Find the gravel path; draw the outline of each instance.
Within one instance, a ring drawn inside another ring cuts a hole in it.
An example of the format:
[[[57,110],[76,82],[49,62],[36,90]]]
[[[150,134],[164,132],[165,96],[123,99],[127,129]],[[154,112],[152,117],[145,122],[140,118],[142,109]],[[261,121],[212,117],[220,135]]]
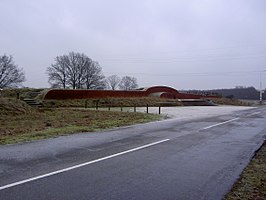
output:
[[[183,107],[162,107],[161,110],[161,114],[165,116],[170,118],[187,119],[195,119],[205,117],[212,117],[216,116],[229,114],[236,111],[254,109],[255,107],[234,106],[187,106]],[[151,113],[158,114],[159,110],[158,107],[150,107],[149,109],[149,113]],[[142,107],[137,109],[138,112],[146,112],[146,108]]]

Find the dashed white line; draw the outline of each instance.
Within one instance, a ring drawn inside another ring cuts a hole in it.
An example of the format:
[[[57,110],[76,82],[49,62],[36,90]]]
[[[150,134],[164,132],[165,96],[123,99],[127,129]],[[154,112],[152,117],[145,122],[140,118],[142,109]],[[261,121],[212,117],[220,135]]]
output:
[[[152,143],[142,146],[125,151],[108,156],[94,160],[76,165],[66,168],[49,173],[34,177],[20,181],[16,182],[6,185],[0,187],[0,191],[5,189],[9,188],[26,183],[31,182],[36,180],[41,179],[55,175],[65,172],[75,169],[85,166],[102,161],[119,156],[125,154],[139,150],[156,145],[170,140],[171,139],[165,139],[163,140],[162,140]]]
[[[240,118],[235,118],[233,119],[219,123],[213,125],[203,128],[203,130],[209,129],[214,127],[228,123],[239,119]]]
[[[251,116],[256,115],[262,113],[260,112],[256,112],[252,113],[249,115],[247,116]]]

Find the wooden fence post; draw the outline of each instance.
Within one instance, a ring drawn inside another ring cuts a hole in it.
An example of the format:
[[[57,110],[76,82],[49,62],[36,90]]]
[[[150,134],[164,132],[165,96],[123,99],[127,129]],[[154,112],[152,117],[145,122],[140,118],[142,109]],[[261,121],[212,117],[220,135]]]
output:
[[[89,107],[88,106],[87,103],[88,105],[87,99],[85,102],[85,108]]]
[[[98,110],[98,106],[99,100],[97,100],[96,103],[96,110]]]

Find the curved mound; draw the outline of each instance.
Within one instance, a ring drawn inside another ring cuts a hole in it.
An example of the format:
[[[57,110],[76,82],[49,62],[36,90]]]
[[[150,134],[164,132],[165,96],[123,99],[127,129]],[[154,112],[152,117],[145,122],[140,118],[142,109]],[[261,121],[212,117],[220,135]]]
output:
[[[54,99],[58,100],[71,99],[87,99],[110,98],[120,98],[143,97],[156,96],[158,97],[172,99],[199,99],[205,97],[202,95],[193,94],[181,93],[179,92],[175,89],[171,87],[165,86],[152,86],[152,87],[136,89],[137,90],[127,90],[129,91],[121,90],[89,90],[83,89],[85,90],[79,89],[75,90],[67,89],[54,89],[50,90],[45,94],[44,99]]]
[[[175,89],[171,87],[167,86],[154,86],[150,87],[143,90],[147,92],[146,93],[150,94],[152,93],[156,93],[160,92],[160,93],[164,92],[162,93],[167,93],[178,94],[179,92]]]
[[[12,114],[16,115],[17,114],[24,114],[28,112],[32,111],[32,108],[24,102],[20,100],[8,98],[0,98],[0,115],[5,115]]]

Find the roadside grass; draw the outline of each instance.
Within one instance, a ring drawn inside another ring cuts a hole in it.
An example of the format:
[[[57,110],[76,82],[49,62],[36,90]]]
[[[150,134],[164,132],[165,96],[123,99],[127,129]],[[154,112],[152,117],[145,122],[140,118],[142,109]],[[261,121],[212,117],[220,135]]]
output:
[[[161,116],[149,114],[141,113],[106,111],[97,111],[88,109],[46,108],[32,108],[22,102],[23,101],[6,99],[0,98],[0,105],[4,105],[0,109],[0,144],[8,144],[55,137],[62,135],[78,133],[79,132],[90,132],[124,126],[131,125],[138,123],[144,123],[161,119]]]
[[[249,106],[253,105],[249,102],[236,99],[222,98],[211,98],[211,99],[215,104],[222,105],[227,105],[242,106]]]
[[[224,200],[266,200],[266,142],[264,142],[263,146],[258,150],[253,158],[249,164],[242,173],[239,179],[234,185],[231,191],[225,196]]]

